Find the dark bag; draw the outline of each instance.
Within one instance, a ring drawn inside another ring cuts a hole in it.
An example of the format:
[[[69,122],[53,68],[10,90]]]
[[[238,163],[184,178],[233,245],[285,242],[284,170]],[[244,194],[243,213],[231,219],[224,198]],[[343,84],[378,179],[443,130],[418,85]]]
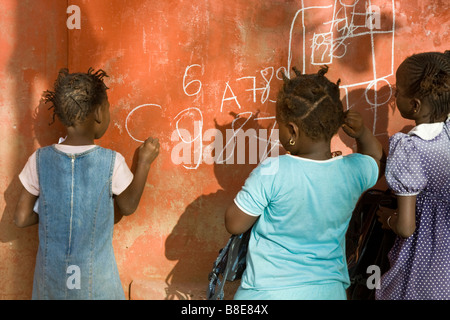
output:
[[[207,293],[207,300],[223,300],[224,294],[224,286],[227,281],[233,281],[241,278],[246,266],[246,257],[251,228],[243,234],[237,235],[232,235],[229,239],[225,247],[219,251],[219,255],[213,265],[213,271],[208,275],[209,283]]]
[[[383,230],[376,214],[380,206],[396,209],[397,205],[396,197],[388,190],[384,191],[373,189],[367,191],[362,195],[353,212],[346,235],[346,252],[348,268],[351,283],[347,291],[348,299],[355,300],[373,300],[375,296],[375,290],[367,287],[367,278],[373,274],[367,274],[367,268],[371,265],[379,266],[381,275],[389,269],[389,263],[387,255],[393,245],[396,235],[390,230]]]

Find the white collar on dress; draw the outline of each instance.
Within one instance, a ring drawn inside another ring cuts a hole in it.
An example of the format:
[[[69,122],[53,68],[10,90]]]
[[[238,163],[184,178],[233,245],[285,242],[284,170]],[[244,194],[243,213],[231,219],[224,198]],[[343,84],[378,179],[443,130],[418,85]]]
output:
[[[431,140],[438,136],[442,131],[443,129],[444,122],[439,122],[437,123],[426,123],[418,125],[408,132],[408,135],[415,135],[419,137],[424,140]],[[450,113],[449,115],[446,121],[450,120]]]

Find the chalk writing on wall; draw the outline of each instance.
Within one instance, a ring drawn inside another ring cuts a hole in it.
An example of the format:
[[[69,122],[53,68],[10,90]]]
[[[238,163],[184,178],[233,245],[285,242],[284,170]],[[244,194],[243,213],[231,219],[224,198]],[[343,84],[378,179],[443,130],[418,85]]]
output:
[[[231,129],[226,130],[225,144],[223,144],[222,132],[214,127],[203,132],[203,114],[201,109],[197,107],[187,107],[181,111],[172,119],[161,119],[174,124],[171,136],[171,141],[176,143],[171,151],[172,162],[176,165],[182,164],[187,169],[197,169],[201,163],[212,164],[232,163],[234,159],[234,153],[237,152],[237,164],[244,164],[246,145],[242,142],[246,137],[250,139],[250,149],[254,149],[255,144],[259,146],[260,153],[250,153],[250,164],[256,164],[270,156],[277,156],[279,144],[275,116],[261,117],[250,111],[244,111],[237,114],[231,125]],[[247,76],[236,79],[236,81],[249,80],[251,87],[246,91],[251,91],[254,103],[259,98],[262,104],[269,100],[270,86],[275,73],[273,66],[259,71],[265,84],[258,88],[255,76]],[[193,67],[201,67],[201,65],[195,64],[186,67],[183,80],[183,91],[186,96],[194,96],[200,94],[202,87],[201,80],[186,80],[189,70]],[[130,129],[129,123],[140,109],[145,108],[163,109],[161,105],[149,103],[140,105],[131,110],[128,114],[125,121],[125,129],[132,140],[143,142],[135,137]],[[225,81],[223,96],[219,110],[223,113],[224,103],[232,102],[238,109],[242,108],[238,98],[234,93],[229,83]],[[250,121],[258,121],[261,120],[274,120],[270,129],[250,130],[243,131],[243,127]],[[179,125],[184,118],[191,119],[193,126],[193,133]],[[243,123],[237,124],[238,119],[244,119]],[[204,147],[204,142],[211,142],[208,146]],[[193,152],[193,162],[191,157]]]
[[[381,25],[382,14],[381,9],[370,0],[364,1],[357,0],[349,1],[335,0],[334,5],[320,6],[306,6],[305,2],[314,2],[302,0],[300,9],[296,13],[291,25],[289,44],[289,50],[287,70],[291,70],[293,51],[292,40],[294,28],[299,23],[302,29],[301,50],[302,72],[305,73],[307,63],[314,65],[332,64],[337,59],[343,58],[349,50],[358,50],[359,48],[351,47],[351,39],[369,37],[370,41],[370,54],[372,62],[372,73],[365,79],[355,82],[350,79],[344,79],[340,87],[345,93],[347,109],[351,107],[348,99],[348,93],[351,88],[366,86],[365,98],[372,107],[374,112],[373,131],[375,135],[378,107],[389,101],[392,95],[392,88],[387,78],[391,77],[394,73],[395,6],[393,0],[391,2],[391,9],[388,14],[384,13],[383,18],[388,19],[391,23]],[[391,37],[391,46],[390,51],[385,50],[383,56],[377,56],[374,39],[375,35],[386,35]],[[319,14],[322,18],[328,15],[328,20],[321,20],[322,26],[328,30],[318,33],[314,30],[309,31],[309,26],[305,20],[306,11],[313,17]],[[390,89],[389,94],[382,97],[377,97],[377,91],[380,85],[387,85]],[[378,66],[382,65],[379,60],[383,58],[383,62],[390,60],[389,69],[379,70]],[[369,97],[368,93],[371,89],[375,92],[373,97]],[[308,48],[311,54],[308,55]]]
[[[388,78],[394,74],[394,46],[395,18],[394,1],[392,0],[389,12],[381,14],[381,9],[370,0],[362,1],[358,0],[348,1],[336,0],[332,5],[308,5],[311,1],[303,0],[299,9],[295,14],[290,25],[286,65],[277,68],[270,66],[256,72],[257,76],[247,76],[234,79],[238,82],[246,81],[249,86],[245,91],[251,92],[252,102],[275,103],[269,96],[274,80],[281,80],[284,72],[289,78],[294,54],[300,57],[302,73],[306,73],[307,65],[331,65],[343,58],[353,50],[358,50],[352,39],[367,37],[372,69],[361,79],[343,79],[341,85],[345,98],[344,104],[347,109],[351,108],[348,92],[356,87],[365,87],[365,100],[371,107],[374,114],[372,126],[373,131],[376,135],[377,115],[378,108],[388,102],[392,95],[392,89]],[[174,145],[172,149],[172,161],[176,166],[181,164],[187,169],[197,169],[201,163],[210,164],[214,163],[219,164],[232,160],[233,153],[242,136],[247,136],[251,141],[266,144],[260,149],[265,151],[258,154],[256,162],[260,162],[270,156],[277,156],[279,144],[276,126],[275,116],[261,117],[253,112],[245,110],[229,81],[224,80],[221,103],[216,110],[222,114],[232,106],[239,111],[235,119],[246,118],[241,126],[236,126],[233,120],[231,130],[226,134],[225,145],[218,138],[222,133],[214,128],[204,130],[203,114],[200,107],[190,106],[177,113],[173,118],[161,119],[173,124],[173,130],[170,138]],[[190,77],[192,71],[196,69],[203,70],[204,66],[200,64],[192,64],[185,67],[181,90],[188,97],[194,97],[200,94],[204,87],[201,81]],[[141,142],[133,134],[128,126],[141,108],[162,109],[166,107],[157,104],[149,103],[137,106],[128,113],[125,122],[125,126],[130,139]],[[250,121],[273,120],[268,132],[243,132],[242,126]],[[378,34],[391,37],[390,51],[385,50],[382,56],[376,54],[376,43],[374,39]],[[179,126],[184,118],[193,121],[193,132]],[[380,97],[377,92],[380,86],[388,86],[388,93]],[[310,17],[320,17],[320,22],[305,18]],[[388,18],[390,23],[381,23],[383,18]],[[301,34],[301,39],[294,39],[294,35]],[[294,41],[302,45],[293,46]],[[377,63],[382,59],[384,63]],[[384,69],[378,66],[383,65]],[[386,64],[387,59],[390,63]]]

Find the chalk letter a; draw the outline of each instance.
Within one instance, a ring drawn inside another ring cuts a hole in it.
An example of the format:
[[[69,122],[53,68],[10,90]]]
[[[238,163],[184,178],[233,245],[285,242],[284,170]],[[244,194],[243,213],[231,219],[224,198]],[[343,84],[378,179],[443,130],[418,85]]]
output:
[[[81,11],[78,5],[70,5],[67,9],[66,13],[71,14],[73,14],[67,18],[66,24],[68,29],[81,29]]]
[[[226,86],[224,92],[221,104],[220,110],[222,113],[223,107],[223,103],[224,101],[233,100],[235,101],[239,109],[241,109],[241,107],[237,99],[237,98],[231,88],[228,82],[226,82]],[[232,97],[225,98],[227,91],[228,88],[232,95]]]

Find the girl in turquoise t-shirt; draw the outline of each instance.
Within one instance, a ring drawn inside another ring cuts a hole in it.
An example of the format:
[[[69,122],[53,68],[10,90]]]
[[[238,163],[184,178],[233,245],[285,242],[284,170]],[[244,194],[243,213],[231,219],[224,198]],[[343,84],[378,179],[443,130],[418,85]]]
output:
[[[269,159],[261,164],[252,172],[225,215],[226,229],[233,234],[240,234],[252,227],[247,258],[247,266],[234,299],[346,299],[346,289],[349,285],[345,251],[345,235],[352,212],[361,194],[375,184],[379,175],[379,163],[383,153],[381,145],[363,123],[361,116],[352,110],[345,113],[339,95],[339,80],[335,85],[326,78],[327,67],[323,67],[317,74],[300,74],[295,68],[296,78],[286,79],[277,99],[276,112],[280,142],[287,151],[287,155]],[[330,145],[331,139],[341,126],[348,135],[356,139],[359,153],[333,157]]]

